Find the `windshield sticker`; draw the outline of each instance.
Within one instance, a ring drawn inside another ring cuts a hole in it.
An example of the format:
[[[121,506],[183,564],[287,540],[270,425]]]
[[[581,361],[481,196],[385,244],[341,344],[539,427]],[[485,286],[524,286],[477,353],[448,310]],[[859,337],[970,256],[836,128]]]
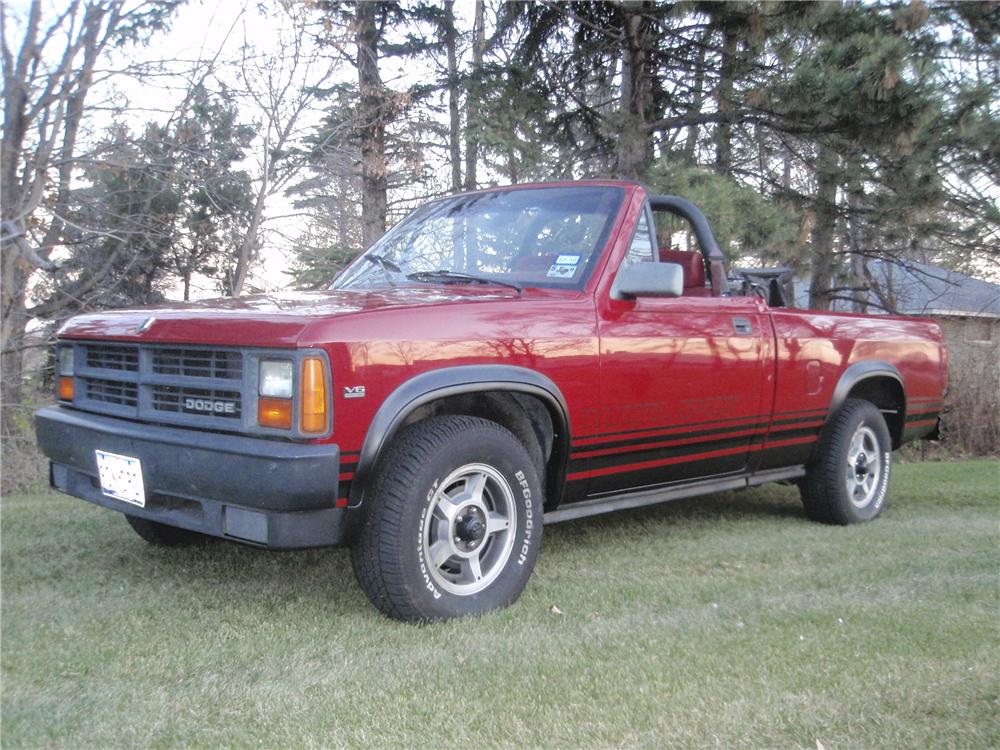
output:
[[[580,260],[580,255],[559,255],[554,263],[557,265],[572,265],[574,266],[578,264]]]
[[[578,267],[574,265],[561,265],[557,263],[552,265],[549,269],[546,275],[550,278],[572,278]]]

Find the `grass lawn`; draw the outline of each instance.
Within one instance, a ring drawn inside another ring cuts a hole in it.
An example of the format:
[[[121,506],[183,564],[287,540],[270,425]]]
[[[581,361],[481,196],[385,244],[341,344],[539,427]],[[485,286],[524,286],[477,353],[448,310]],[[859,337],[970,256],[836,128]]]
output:
[[[187,550],[160,550],[141,542],[118,514],[53,494],[9,496],[2,499],[2,747],[249,746],[261,747],[386,746],[776,748],[984,748],[1000,746],[1000,461],[898,465],[888,511],[875,523],[846,528],[818,526],[805,521],[795,490],[776,486],[698,499],[547,527],[538,569],[515,607],[477,619],[414,628],[381,618],[355,584],[346,549],[268,552],[218,541]]]

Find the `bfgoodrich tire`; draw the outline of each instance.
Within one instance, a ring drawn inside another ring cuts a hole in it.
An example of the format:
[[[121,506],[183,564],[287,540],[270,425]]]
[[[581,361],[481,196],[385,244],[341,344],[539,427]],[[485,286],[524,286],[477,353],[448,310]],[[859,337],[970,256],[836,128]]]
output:
[[[800,487],[806,513],[813,520],[824,523],[845,525],[874,519],[884,510],[892,469],[892,449],[890,433],[881,412],[869,401],[848,398],[824,430],[814,458]]]
[[[134,531],[147,542],[154,545],[167,547],[188,545],[204,541],[204,535],[185,529],[175,527],[126,514],[125,518]]]
[[[522,591],[537,559],[542,533],[542,495],[535,465],[521,443],[508,430],[488,420],[465,416],[434,417],[411,426],[396,438],[381,461],[371,493],[367,495],[364,521],[352,549],[353,566],[360,585],[375,606],[387,616],[404,621],[429,621],[479,614],[514,603]]]

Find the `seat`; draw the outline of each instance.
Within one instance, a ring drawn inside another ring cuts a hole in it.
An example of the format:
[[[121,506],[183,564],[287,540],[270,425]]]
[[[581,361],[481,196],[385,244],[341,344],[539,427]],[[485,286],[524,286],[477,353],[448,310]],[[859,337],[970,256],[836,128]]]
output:
[[[706,277],[704,260],[699,252],[674,250],[667,248],[659,248],[659,262],[679,264],[683,271],[683,296],[711,296],[713,291],[705,286]]]

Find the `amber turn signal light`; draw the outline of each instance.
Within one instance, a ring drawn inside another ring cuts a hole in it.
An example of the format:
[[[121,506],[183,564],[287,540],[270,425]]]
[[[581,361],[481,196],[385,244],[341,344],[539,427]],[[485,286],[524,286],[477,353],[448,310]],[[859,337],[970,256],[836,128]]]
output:
[[[327,403],[323,359],[311,357],[303,360],[300,394],[300,429],[302,433],[324,433],[327,429]]]
[[[58,380],[58,396],[60,400],[67,401],[72,401],[74,396],[74,382],[72,377],[60,376]]]
[[[259,397],[258,402],[258,426],[282,429],[290,429],[292,424],[292,403],[291,399]]]

